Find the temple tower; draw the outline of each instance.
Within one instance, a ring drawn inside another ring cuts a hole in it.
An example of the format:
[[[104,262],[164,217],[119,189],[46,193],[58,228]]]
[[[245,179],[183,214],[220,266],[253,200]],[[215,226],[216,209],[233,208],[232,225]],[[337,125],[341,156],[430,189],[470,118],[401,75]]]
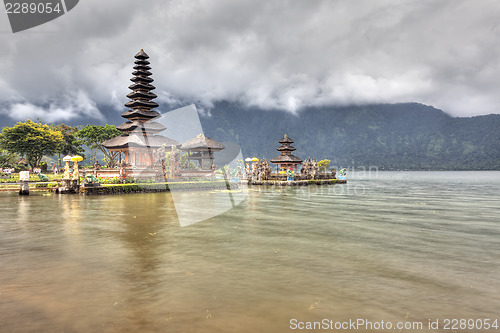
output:
[[[276,149],[282,154],[272,159],[271,158],[271,162],[275,164],[279,164],[282,170],[287,169],[291,167],[297,173],[297,167],[301,164],[303,160],[291,154],[291,153],[297,149],[291,146],[294,141],[285,134],[283,138],[278,142],[282,145]]]
[[[128,87],[133,91],[126,96],[131,100],[124,105],[130,109],[120,115],[128,120],[116,127],[124,134],[108,140],[102,144],[110,151],[117,151],[124,155],[125,165],[133,167],[152,167],[154,163],[154,151],[163,146],[167,148],[180,146],[180,144],[174,140],[158,134],[166,129],[163,125],[153,120],[161,117],[159,112],[152,110],[160,105],[152,100],[158,96],[150,91],[156,88],[151,84],[154,80],[151,77],[149,57],[142,49],[135,55],[135,59],[131,81],[134,83]]]

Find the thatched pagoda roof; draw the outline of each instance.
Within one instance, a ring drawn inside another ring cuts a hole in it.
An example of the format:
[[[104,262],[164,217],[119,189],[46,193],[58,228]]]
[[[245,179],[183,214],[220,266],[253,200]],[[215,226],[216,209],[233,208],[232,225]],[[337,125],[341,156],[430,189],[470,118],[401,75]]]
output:
[[[150,136],[146,136],[135,133],[131,133],[133,134],[119,136],[105,141],[101,144],[108,149],[119,149],[133,147],[154,148],[158,148],[164,145],[168,148],[181,146],[179,145],[181,144],[174,140],[164,136],[160,135]]]
[[[133,108],[144,108],[148,109],[157,108],[159,105],[155,102],[137,99],[128,102],[124,104],[126,107]]]
[[[166,127],[159,123],[152,121],[150,121],[142,122],[138,120],[134,120],[132,121],[128,121],[117,126],[116,128],[121,131],[126,132],[137,131],[141,130],[151,134],[154,133],[158,133],[166,129]]]
[[[294,141],[285,134],[283,138],[278,142],[282,144],[287,143],[294,143]]]
[[[225,148],[221,143],[217,142],[217,141],[207,137],[203,134],[199,134],[197,137],[190,139],[182,144],[180,148],[182,150],[190,150],[194,151],[199,150],[221,150]]]
[[[144,110],[140,109],[136,109],[132,110],[128,110],[122,113],[121,116],[128,119],[129,118],[133,118],[138,117],[136,118],[151,119],[156,118],[161,116],[161,114],[155,111]]]
[[[136,61],[133,63],[137,64],[133,66],[133,69],[138,70],[145,71],[149,71],[151,68],[148,61]]]
[[[134,57],[137,59],[142,59],[140,60],[148,59],[149,57],[146,52],[145,53],[143,49],[141,49]]]
[[[135,76],[130,79],[130,81],[135,82],[150,83],[154,81],[154,79],[147,76],[143,76],[140,74],[134,74]],[[137,71],[133,72],[136,73]]]
[[[146,99],[146,100],[153,99],[157,97],[157,95],[151,92],[141,91],[133,91],[125,96],[131,99],[139,98]]]
[[[278,147],[277,150],[280,151],[294,151],[297,149],[291,146],[280,146],[282,147]]]
[[[275,164],[298,164],[302,163],[303,160],[293,155],[280,155],[276,157],[272,159],[271,158],[271,162]]]
[[[136,70],[133,72],[131,73],[135,76],[149,76],[153,74],[147,70],[142,70],[138,69],[140,70]]]
[[[137,90],[143,90],[148,91],[156,89],[156,87],[148,83],[144,83],[138,82],[140,83],[135,83],[129,86],[128,88],[134,91]]]

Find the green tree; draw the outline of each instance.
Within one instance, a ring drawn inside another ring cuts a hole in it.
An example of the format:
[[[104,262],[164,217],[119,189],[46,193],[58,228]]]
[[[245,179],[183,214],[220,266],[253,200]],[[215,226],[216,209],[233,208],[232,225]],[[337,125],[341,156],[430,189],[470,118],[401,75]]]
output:
[[[2,149],[0,149],[0,168],[10,167],[14,166],[18,158],[17,154],[9,152],[9,151]]]
[[[120,152],[111,152],[106,149],[102,144],[106,140],[113,138],[122,134],[116,127],[112,125],[106,124],[105,126],[91,125],[87,125],[76,133],[77,137],[81,138],[84,144],[90,148],[91,152],[91,163],[95,163],[97,151],[103,152],[107,161],[108,166],[113,167],[116,163]]]
[[[62,134],[58,131],[52,130],[48,125],[34,122],[27,118],[26,122],[19,122],[12,127],[5,127],[0,135],[0,147],[12,153],[17,153],[26,158],[30,166],[34,168],[38,166],[45,155],[52,155],[56,153],[64,142]]]
[[[325,159],[318,162],[318,164],[319,172],[324,173],[328,172],[328,171],[331,161],[327,159]]]
[[[79,130],[78,126],[71,126],[64,124],[55,125],[51,125],[51,129],[61,132],[63,136],[64,142],[61,146],[58,152],[59,158],[59,166],[61,166],[62,161],[61,156],[70,155],[80,155],[85,158],[85,149],[82,147],[83,143],[76,135]]]

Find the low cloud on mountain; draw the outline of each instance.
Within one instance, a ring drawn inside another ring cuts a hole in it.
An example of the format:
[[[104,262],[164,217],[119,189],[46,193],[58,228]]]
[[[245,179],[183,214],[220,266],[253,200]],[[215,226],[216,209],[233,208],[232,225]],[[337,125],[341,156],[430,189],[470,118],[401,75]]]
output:
[[[102,119],[97,105],[113,106],[117,112],[123,111],[133,64],[133,55],[142,48],[149,54],[159,103],[167,109],[195,102],[202,109],[209,110],[216,101],[225,100],[263,109],[280,109],[295,113],[308,106],[417,102],[432,105],[458,117],[500,112],[500,96],[497,92],[500,73],[500,3],[493,1],[337,1],[192,1],[85,0],[62,17],[41,26],[15,34],[11,33],[6,14],[0,22],[0,41],[4,48],[0,55],[0,105],[7,105],[0,112],[14,119],[23,120],[27,117],[36,117],[51,122],[82,118]]]

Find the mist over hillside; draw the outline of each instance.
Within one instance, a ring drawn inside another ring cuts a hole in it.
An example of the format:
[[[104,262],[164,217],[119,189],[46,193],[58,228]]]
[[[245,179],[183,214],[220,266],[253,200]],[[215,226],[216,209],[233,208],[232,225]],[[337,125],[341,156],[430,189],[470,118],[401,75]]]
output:
[[[455,118],[438,109],[418,103],[385,104],[339,107],[307,108],[296,114],[283,111],[274,111],[249,108],[225,102],[217,103],[208,113],[200,112],[200,118],[205,134],[219,141],[236,143],[241,147],[244,157],[265,157],[269,160],[279,154],[276,149],[279,145],[278,141],[286,134],[294,140],[295,155],[302,158],[330,159],[335,167],[364,167],[375,166],[382,170],[500,170],[500,115],[496,114],[463,118]],[[105,122],[115,125],[122,123],[126,120],[120,116],[121,112],[109,107],[100,107],[100,112],[106,117]],[[105,124],[97,119],[84,119],[78,118],[65,123],[70,125]],[[4,126],[12,126],[16,121],[3,115],[0,120]],[[157,111],[164,113],[175,108],[162,105]],[[176,126],[167,122],[166,127]]]
[[[244,156],[253,156],[271,158],[277,155],[278,140],[286,134],[294,140],[295,155],[303,158],[330,159],[335,166],[376,166],[381,169],[450,170],[500,170],[500,115],[479,116],[468,118],[453,118],[442,111],[429,106],[415,103],[369,105],[363,106],[313,108],[305,110],[296,115],[280,111],[265,111],[257,109],[245,109],[226,103],[219,103],[211,112],[211,116],[201,118],[204,130],[207,135],[221,141],[230,141],[238,143],[242,148]]]

